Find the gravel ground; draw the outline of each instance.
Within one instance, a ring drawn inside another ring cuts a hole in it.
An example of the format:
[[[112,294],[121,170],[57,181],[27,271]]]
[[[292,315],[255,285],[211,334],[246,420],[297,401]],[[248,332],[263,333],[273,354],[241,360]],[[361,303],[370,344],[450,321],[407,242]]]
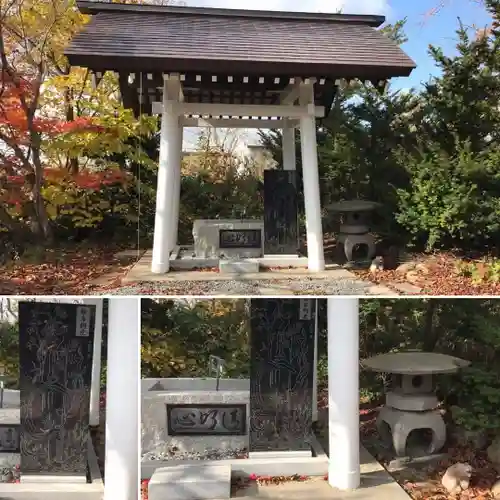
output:
[[[185,281],[163,283],[157,282],[146,282],[124,285],[117,289],[108,291],[109,293],[119,295],[269,295],[271,289],[275,294],[279,294],[279,290],[287,290],[295,295],[364,295],[372,284],[364,281],[351,279],[318,279],[301,277],[295,278],[272,280],[246,280],[242,281],[234,280]]]
[[[203,452],[190,452],[174,451],[170,449],[164,452],[151,452],[145,453],[142,457],[142,461],[154,461],[159,460],[163,461],[170,460],[219,460],[243,458],[247,456],[247,449],[229,449],[225,450],[217,449],[210,449]]]

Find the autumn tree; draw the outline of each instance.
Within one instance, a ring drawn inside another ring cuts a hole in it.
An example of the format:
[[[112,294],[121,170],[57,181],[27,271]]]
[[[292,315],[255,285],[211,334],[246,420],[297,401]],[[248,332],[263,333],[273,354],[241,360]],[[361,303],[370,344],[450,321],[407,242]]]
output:
[[[104,185],[124,182],[128,176],[109,157],[118,150],[136,160],[141,153],[129,141],[130,137],[153,132],[156,120],[136,120],[131,111],[124,110],[121,104],[115,75],[107,73],[97,88],[88,70],[81,68],[71,68],[63,53],[65,48],[76,32],[82,28],[88,19],[78,11],[74,0],[9,0],[2,4],[0,12],[0,59],[2,67],[0,75],[0,196],[4,203],[0,210],[0,224],[13,234],[20,234],[27,228],[40,240],[49,241],[53,238],[50,220],[57,216],[60,208],[83,199],[81,190],[97,191]]]

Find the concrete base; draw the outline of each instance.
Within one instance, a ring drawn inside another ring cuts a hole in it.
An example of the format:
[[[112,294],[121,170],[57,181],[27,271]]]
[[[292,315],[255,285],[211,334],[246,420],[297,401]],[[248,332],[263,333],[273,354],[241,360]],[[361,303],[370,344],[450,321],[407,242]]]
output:
[[[210,269],[219,266],[220,259],[217,257],[196,257],[193,246],[176,246],[172,252],[171,251],[169,266],[170,264],[170,270],[184,271],[204,269]]]
[[[238,490],[233,497],[245,500],[265,499],[270,500],[302,500],[306,499],[327,500],[410,500],[409,496],[403,489],[390,475],[368,452],[365,448],[361,446],[360,455],[361,487],[351,491],[341,491],[331,487],[322,477],[318,477],[314,480],[303,482],[293,482],[276,485],[258,485],[251,483],[250,487]],[[310,475],[307,470],[301,470],[296,473]],[[327,467],[327,462],[324,473],[317,476],[325,476]],[[237,460],[234,462],[245,462],[248,460]],[[235,466],[231,472],[235,475]],[[264,471],[263,476],[269,473]]]
[[[265,256],[254,259],[252,259],[258,262],[261,268],[308,268],[308,259],[306,256],[292,255],[263,255]]]
[[[249,452],[249,458],[252,459],[256,458],[259,459],[263,458],[266,459],[276,459],[280,460],[283,458],[308,458],[312,457],[312,450],[306,450],[302,451],[276,451],[254,452]]]
[[[219,265],[219,271],[222,273],[236,274],[255,273],[259,271],[259,263],[249,259],[244,260],[220,260]]]
[[[205,464],[218,464],[223,463],[231,468],[232,477],[247,477],[253,474],[259,475],[282,476],[291,476],[297,474],[311,476],[324,476],[328,471],[328,458],[316,437],[312,436],[311,440],[312,456],[307,457],[261,458],[235,459],[220,461],[213,461],[209,460],[202,462]],[[199,465],[201,461],[191,460],[177,460],[165,461],[152,460],[141,462],[141,479],[150,479],[157,468],[164,468],[175,467],[179,465]]]
[[[232,278],[224,274],[207,271],[203,271],[203,268],[211,268],[218,267],[220,259],[216,258],[211,259],[175,258],[177,254],[173,251],[170,261],[170,272],[163,274],[155,274],[151,272],[152,251],[147,250],[123,279],[123,284],[148,281],[154,282],[183,281],[227,280]],[[272,257],[266,257],[247,259],[253,262],[258,262],[261,269],[259,273],[245,274],[242,279],[271,280],[297,278],[315,278],[322,279],[327,278],[332,280],[341,279],[358,279],[355,275],[336,264],[329,264],[323,272],[312,272],[307,269],[307,257],[293,257],[295,265],[291,267],[285,256],[280,258]],[[394,294],[387,288],[381,292],[389,295]],[[272,272],[265,268],[275,268]]]
[[[46,476],[38,476],[39,481],[33,482],[25,482],[22,475],[22,483],[0,483],[0,500],[69,500],[102,500],[104,493],[104,483],[100,471],[96,454],[91,441],[89,441],[88,458],[88,463],[90,475],[90,482],[86,483],[70,482],[49,482],[45,480]]]
[[[64,484],[87,484],[87,480],[86,476],[68,475],[61,476],[55,475],[38,475],[22,474],[20,480],[20,482],[24,484],[53,484],[57,483]]]
[[[262,257],[258,256],[253,257],[237,255],[231,256],[226,252],[225,256],[221,255],[197,256],[192,246],[176,246],[172,251],[170,257],[170,269],[180,271],[207,269],[219,267],[220,272],[233,273],[258,273],[260,268],[264,269],[273,268],[307,268],[308,264],[308,258],[303,256],[293,255],[266,255]]]
[[[157,469],[152,476],[148,486],[148,494],[149,500],[221,500],[230,498],[231,488],[231,466],[221,463],[197,463],[199,464],[181,465]]]
[[[98,487],[92,484],[79,485],[75,484],[40,484],[0,483],[0,499],[5,500],[103,500],[104,490],[103,485]]]

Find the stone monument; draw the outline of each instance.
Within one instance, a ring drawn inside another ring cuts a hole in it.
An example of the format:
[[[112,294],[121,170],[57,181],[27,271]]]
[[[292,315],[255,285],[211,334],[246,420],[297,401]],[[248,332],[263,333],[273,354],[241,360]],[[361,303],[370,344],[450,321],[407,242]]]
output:
[[[276,170],[264,170],[264,255],[298,255],[298,217],[296,175],[296,171]]]
[[[298,454],[311,454],[310,438],[312,431],[312,416],[315,303],[313,299],[266,299],[251,299],[250,421],[250,457],[262,453],[279,455],[283,452],[294,452]]]
[[[89,434],[89,407],[95,314],[95,306],[63,303],[19,302],[20,381],[20,469],[22,482],[40,481],[50,475],[50,481],[87,482],[87,465]]]

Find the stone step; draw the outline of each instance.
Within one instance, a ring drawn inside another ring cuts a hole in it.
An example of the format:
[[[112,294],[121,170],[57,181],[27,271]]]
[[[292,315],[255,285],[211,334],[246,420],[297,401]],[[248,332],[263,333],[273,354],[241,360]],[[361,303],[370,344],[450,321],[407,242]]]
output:
[[[149,500],[221,500],[230,498],[231,480],[231,465],[210,463],[208,464],[199,464],[179,465],[160,468],[155,470],[148,485],[148,490]]]
[[[219,262],[219,273],[235,274],[258,273],[259,271],[259,262],[252,260],[229,260],[221,259]]]

